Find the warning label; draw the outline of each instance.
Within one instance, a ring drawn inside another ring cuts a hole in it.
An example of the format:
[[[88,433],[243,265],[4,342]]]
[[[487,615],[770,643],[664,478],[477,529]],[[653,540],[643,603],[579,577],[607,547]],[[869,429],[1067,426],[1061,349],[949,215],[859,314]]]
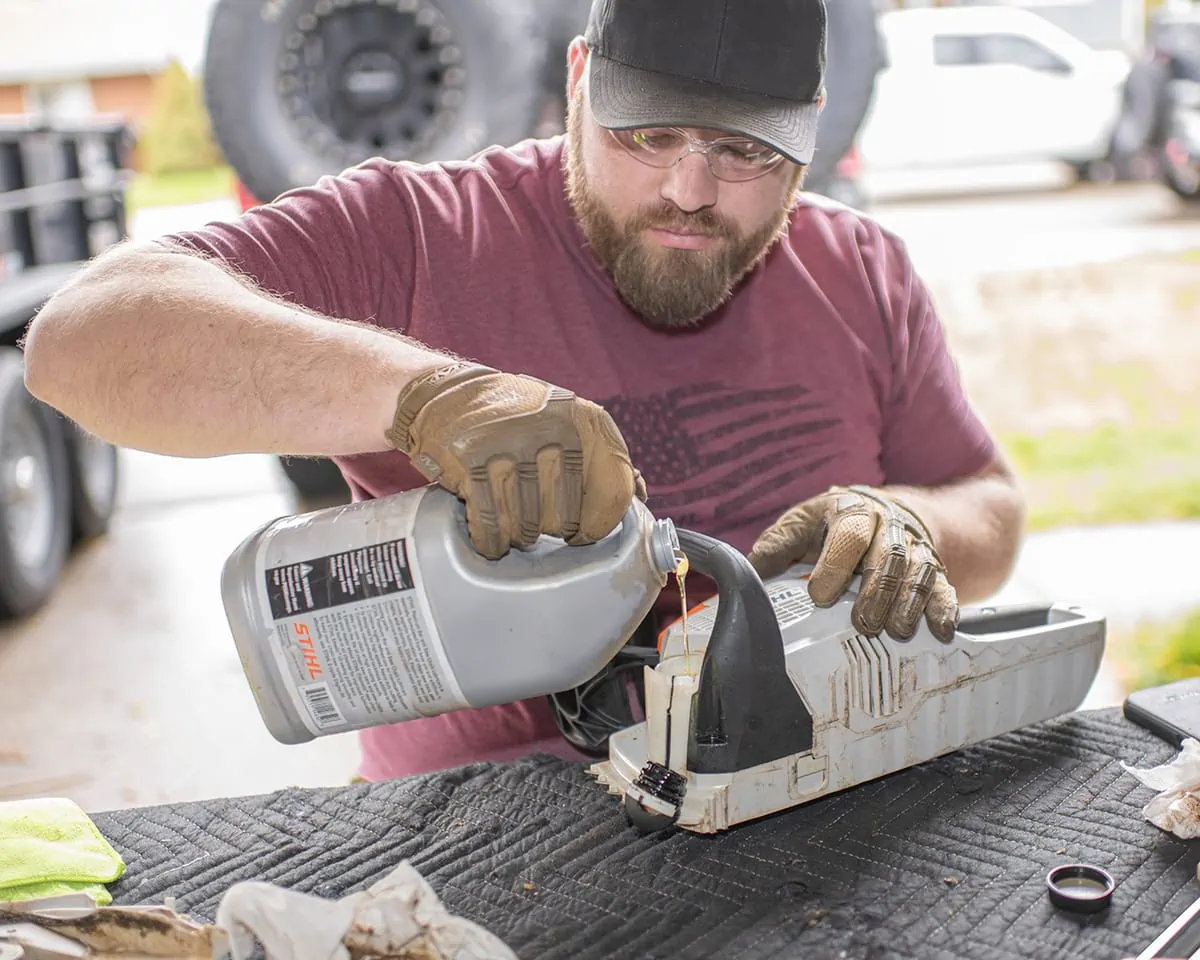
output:
[[[351,606],[341,605],[276,626],[276,636],[290,665],[293,688],[301,693],[306,721],[325,733],[338,727],[353,728],[375,722],[395,722],[467,707],[450,671],[441,658],[419,612],[416,591],[410,591],[361,601]]]
[[[406,540],[402,538],[357,549],[266,569],[265,574],[267,595],[272,616],[276,621],[303,613],[329,609],[337,606],[413,589],[413,582],[407,554]]]

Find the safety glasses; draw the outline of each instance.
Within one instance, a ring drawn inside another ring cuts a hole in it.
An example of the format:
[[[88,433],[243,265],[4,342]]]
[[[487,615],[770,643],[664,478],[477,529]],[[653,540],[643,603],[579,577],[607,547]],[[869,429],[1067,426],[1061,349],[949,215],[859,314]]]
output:
[[[712,140],[698,140],[679,128],[662,127],[625,130],[608,129],[609,135],[630,155],[648,166],[665,169],[673,166],[692,153],[698,153],[703,155],[712,174],[721,181],[738,182],[756,179],[776,169],[784,160],[783,155],[753,140],[739,137],[724,137]]]

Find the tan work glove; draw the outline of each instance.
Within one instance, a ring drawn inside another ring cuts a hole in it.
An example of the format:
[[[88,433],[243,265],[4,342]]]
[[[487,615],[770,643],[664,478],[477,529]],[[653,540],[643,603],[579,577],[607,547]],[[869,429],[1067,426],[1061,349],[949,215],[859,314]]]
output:
[[[456,361],[416,377],[400,394],[388,442],[409,456],[416,469],[465,500],[469,534],[476,551],[490,559],[499,559],[513,546],[531,546],[541,533],[559,537],[573,545],[595,542],[610,533],[622,519],[635,495],[644,501],[648,495],[641,474],[632,466],[629,451],[615,423],[603,408],[566,390],[528,376],[508,374],[477,364]]]
[[[959,616],[957,597],[923,522],[903,504],[878,490],[858,485],[834,488],[789,510],[759,537],[747,558],[763,579],[778,575],[794,563],[814,564],[808,583],[809,595],[818,606],[829,607],[843,594],[856,572],[862,575],[860,590],[852,611],[852,626],[864,635],[875,636],[884,630],[897,639],[911,639],[923,613],[933,635],[946,643],[953,639]]]

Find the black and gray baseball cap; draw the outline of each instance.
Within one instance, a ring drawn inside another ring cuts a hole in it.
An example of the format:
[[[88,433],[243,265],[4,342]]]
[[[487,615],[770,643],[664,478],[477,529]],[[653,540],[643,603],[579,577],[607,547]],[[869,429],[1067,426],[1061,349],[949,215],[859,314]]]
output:
[[[655,126],[701,127],[761,141],[798,164],[812,161],[825,74],[827,17],[825,0],[593,0],[585,35],[591,51],[588,93],[592,112],[600,125],[616,129]]]

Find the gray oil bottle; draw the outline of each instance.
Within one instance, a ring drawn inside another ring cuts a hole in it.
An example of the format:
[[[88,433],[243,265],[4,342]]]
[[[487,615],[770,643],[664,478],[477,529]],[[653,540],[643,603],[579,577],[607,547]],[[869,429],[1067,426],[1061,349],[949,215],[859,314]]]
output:
[[[299,744],[319,736],[555,693],[579,685],[597,673],[629,639],[676,568],[680,545],[672,522],[657,519],[636,499],[615,531],[599,543],[575,547],[545,536],[530,550],[514,550],[498,561],[486,560],[470,546],[464,505],[449,491],[431,486],[400,494],[273,520],[252,533],[226,560],[220,587],[230,628],[262,718],[275,739]]]

